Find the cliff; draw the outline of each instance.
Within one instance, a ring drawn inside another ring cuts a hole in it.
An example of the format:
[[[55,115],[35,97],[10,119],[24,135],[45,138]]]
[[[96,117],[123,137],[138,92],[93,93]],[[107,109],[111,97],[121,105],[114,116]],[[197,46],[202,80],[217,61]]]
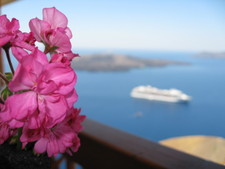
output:
[[[180,65],[189,64],[185,62],[180,62],[167,60],[153,59],[147,59],[134,57],[125,55],[113,54],[94,54],[96,55],[81,56],[77,58],[74,59],[72,65],[76,70],[91,71],[127,71],[134,68],[158,67],[160,67],[170,65]]]
[[[202,52],[200,53],[194,56],[197,56],[195,57],[209,58],[218,58],[225,59],[225,52],[215,53],[217,52]]]

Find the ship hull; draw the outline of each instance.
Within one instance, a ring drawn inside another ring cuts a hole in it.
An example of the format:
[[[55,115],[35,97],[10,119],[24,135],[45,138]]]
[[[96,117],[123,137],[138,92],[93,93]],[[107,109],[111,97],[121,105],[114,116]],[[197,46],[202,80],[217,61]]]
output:
[[[190,101],[190,97],[187,95],[179,92],[179,94],[173,94],[169,95],[167,92],[171,90],[167,90],[165,93],[165,90],[161,90],[157,89],[158,92],[151,92],[148,90],[153,88],[147,87],[147,88],[146,92],[144,87],[144,89],[139,87],[136,88],[134,88],[131,93],[131,97],[136,98],[145,99],[155,101],[169,102],[174,103],[182,102],[186,102]],[[165,94],[166,93],[168,94]]]

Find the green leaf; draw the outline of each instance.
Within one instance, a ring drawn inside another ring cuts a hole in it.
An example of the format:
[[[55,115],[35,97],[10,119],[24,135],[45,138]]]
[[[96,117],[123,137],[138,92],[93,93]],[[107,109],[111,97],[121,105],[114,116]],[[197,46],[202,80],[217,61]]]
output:
[[[54,46],[53,47],[49,49],[52,51],[54,51],[60,47]]]
[[[13,74],[11,72],[7,72],[6,71],[5,76],[7,79],[7,80],[11,81],[13,77]]]
[[[9,89],[7,86],[6,88],[2,90],[1,94],[1,98],[5,100],[10,96],[13,94]]]

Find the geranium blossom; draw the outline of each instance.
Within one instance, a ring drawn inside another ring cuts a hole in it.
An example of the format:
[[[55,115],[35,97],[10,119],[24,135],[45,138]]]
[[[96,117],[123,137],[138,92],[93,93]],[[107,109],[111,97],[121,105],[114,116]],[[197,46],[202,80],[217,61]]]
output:
[[[77,109],[72,108],[70,111],[68,118],[67,118],[61,123],[54,126],[53,128],[49,129],[44,128],[34,129],[29,129],[29,127],[25,126],[23,130],[23,134],[21,137],[21,141],[23,144],[23,148],[29,142],[37,141],[35,144],[34,150],[38,153],[42,153],[47,152],[49,157],[53,155],[57,155],[59,151],[60,152],[62,153],[66,151],[70,154],[77,151],[80,144],[79,141],[80,141],[77,135],[81,128],[81,123],[85,118],[85,116],[81,115],[79,115],[80,111]],[[70,118],[72,114],[73,118]]]
[[[35,37],[37,41],[42,42],[46,45],[47,50],[51,51],[57,50],[55,51],[62,52],[67,52],[71,51],[71,44],[70,39],[72,38],[72,34],[69,28],[67,27],[68,21],[65,15],[63,14],[55,8],[51,8],[47,8],[43,9],[43,20],[41,20],[37,18],[32,19],[29,24],[31,32],[33,32],[34,36]]]
[[[47,151],[49,157],[57,155],[59,152],[62,153],[66,151],[68,147],[69,148],[74,146],[74,142],[76,139],[77,141],[75,144],[75,145],[79,147],[79,143],[77,134],[68,126],[63,124],[60,124],[58,125],[51,130],[46,128],[45,135],[40,138],[36,143],[34,149],[37,153],[43,153]]]
[[[73,58],[79,56],[78,54],[75,54],[71,52],[66,52],[68,53],[57,53],[52,55],[50,62],[60,62],[65,64],[69,66],[70,66],[71,62]]]
[[[10,20],[5,16],[7,15],[1,15],[0,18],[0,46],[3,46],[7,48],[11,47],[12,51],[12,52],[17,59],[18,60],[20,60],[22,56],[29,54],[23,49],[25,49],[31,51],[35,48],[34,43],[36,41],[34,37],[32,32],[28,33],[22,33],[19,29],[19,22],[17,19],[13,18],[12,21],[8,21]]]
[[[15,134],[15,130],[14,129],[10,129],[10,128],[7,122],[4,122],[0,120],[0,144],[4,143],[8,138],[14,134]],[[4,110],[5,108],[5,106],[1,104],[0,105],[0,112]]]
[[[77,99],[74,88],[76,81],[76,76],[73,70],[69,67],[61,63],[49,63],[47,59],[46,55],[37,49],[35,49],[31,54],[23,58],[20,63],[11,82],[9,83],[9,87],[11,91],[15,92],[27,90],[27,92],[19,93],[13,95],[8,98],[7,103],[8,108],[9,106],[8,112],[12,118],[18,121],[23,122],[30,121],[30,128],[37,128],[43,125],[49,128],[62,121],[66,117],[66,113],[69,108],[71,108],[71,102],[74,103]]]
[[[12,73],[0,74],[0,78],[5,81],[5,88],[0,92],[0,145],[6,141],[15,142],[20,146],[22,142],[22,148],[25,148],[28,143],[34,143],[34,149],[36,153],[47,153],[49,157],[66,152],[70,154],[77,151],[80,144],[80,140],[77,135],[83,127],[81,124],[86,117],[79,114],[80,110],[73,107],[77,100],[78,96],[74,87],[76,83],[77,77],[74,71],[71,67],[71,62],[74,57],[79,56],[71,51],[71,44],[70,40],[72,36],[71,30],[67,27],[68,21],[65,15],[53,7],[43,9],[43,20],[36,18],[31,20],[29,24],[31,31],[28,33],[19,31],[19,22],[15,19],[9,21],[5,15],[0,16],[0,46],[3,47],[9,62],[10,68]],[[13,55],[18,61],[18,65],[15,72],[10,60],[10,50],[11,50]],[[40,51],[36,45],[36,41],[44,43],[45,47],[44,52]]]
[[[28,52],[26,50],[30,51],[34,50],[35,48],[35,44],[34,44],[36,40],[35,39],[32,32],[28,33],[26,33],[18,32],[16,35],[15,39],[11,42],[11,46],[12,52],[16,59],[19,61],[25,56],[28,55]],[[23,49],[27,49],[25,50]]]
[[[5,16],[7,15],[1,15],[0,18],[0,46],[2,46],[14,39],[16,35],[19,30],[19,23],[17,19],[13,18],[11,22],[9,19]]]
[[[85,117],[84,115],[80,115],[81,109],[79,109],[73,108],[69,110],[68,113],[67,117],[64,121],[67,125],[71,127],[72,129],[78,133],[79,132],[83,129],[83,126],[80,124],[84,121]]]

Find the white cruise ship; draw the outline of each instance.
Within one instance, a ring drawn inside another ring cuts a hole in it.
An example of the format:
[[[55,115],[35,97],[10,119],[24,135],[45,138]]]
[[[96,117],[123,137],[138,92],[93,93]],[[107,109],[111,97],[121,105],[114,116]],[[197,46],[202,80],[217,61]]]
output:
[[[149,85],[145,86],[139,86],[132,89],[131,93],[131,97],[138,98],[146,99],[151,100],[161,101],[168,102],[185,102],[190,101],[191,97],[186,94],[185,95],[182,91],[175,89],[170,89],[166,90],[164,89],[160,89],[153,87]]]

